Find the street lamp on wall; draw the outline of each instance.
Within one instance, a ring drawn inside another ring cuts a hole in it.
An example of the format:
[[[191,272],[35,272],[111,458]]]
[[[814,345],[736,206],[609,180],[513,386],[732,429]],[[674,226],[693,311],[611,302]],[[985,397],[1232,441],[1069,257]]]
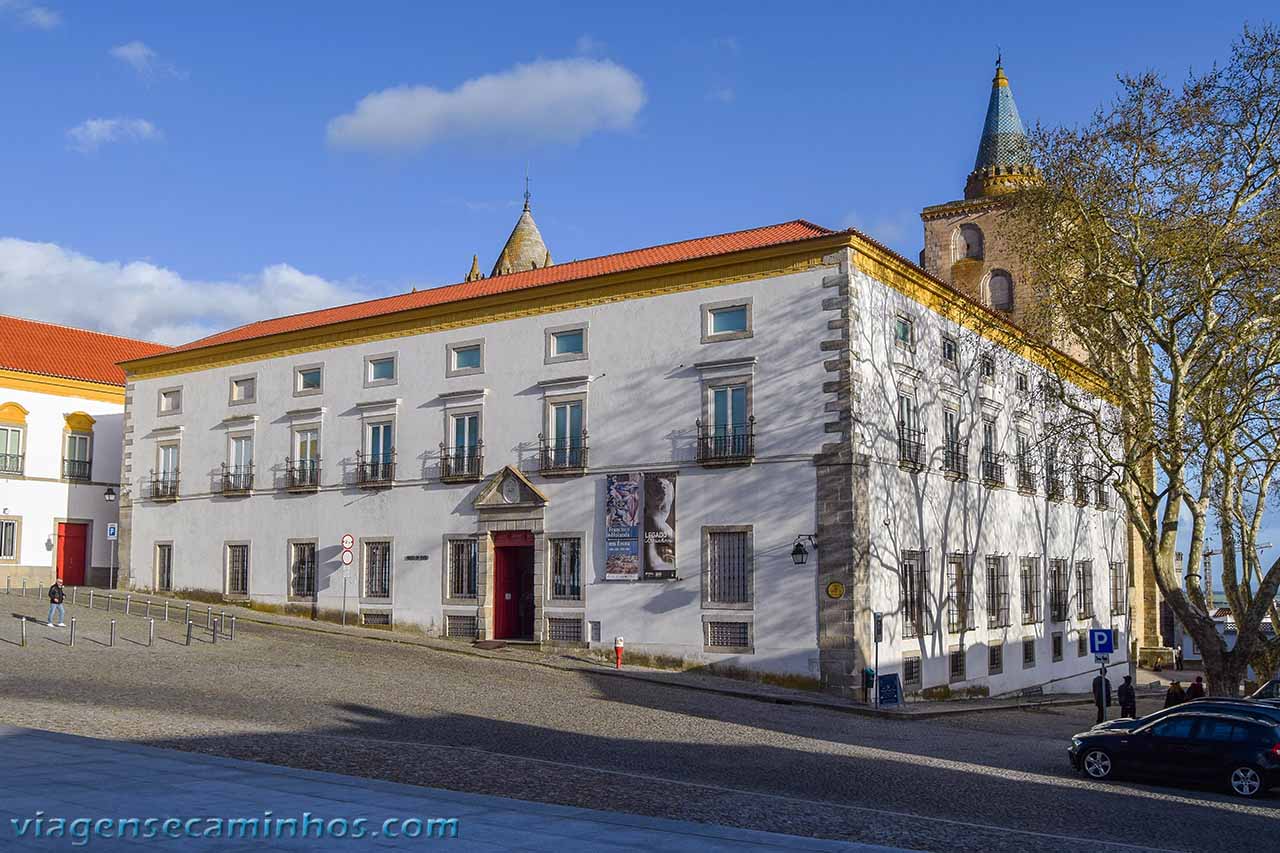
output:
[[[797,566],[801,566],[806,563],[808,556],[808,549],[805,548],[804,540],[808,541],[814,551],[818,550],[815,536],[808,534],[802,534],[797,536],[791,552],[793,563]]]
[[[104,500],[109,503],[115,502],[117,498],[117,494],[114,488],[109,486],[105,491],[103,495]]]

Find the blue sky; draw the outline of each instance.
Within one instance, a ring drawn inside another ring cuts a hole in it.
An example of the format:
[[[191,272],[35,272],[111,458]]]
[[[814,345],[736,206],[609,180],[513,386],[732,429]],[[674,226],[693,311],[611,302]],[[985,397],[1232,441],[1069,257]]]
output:
[[[264,4],[0,0],[0,279],[9,312],[172,342],[268,315],[457,281],[477,252],[486,271],[518,215],[526,162],[532,172],[535,215],[554,256],[566,260],[801,217],[832,227],[857,226],[914,259],[921,243],[920,207],[959,197],[972,164],[999,44],[1024,122],[1077,123],[1112,94],[1116,72],[1155,68],[1175,78],[1224,56],[1245,21],[1261,21],[1268,4],[1155,2],[831,4],[554,3],[286,2]],[[530,103],[502,97],[524,81],[543,94]]]

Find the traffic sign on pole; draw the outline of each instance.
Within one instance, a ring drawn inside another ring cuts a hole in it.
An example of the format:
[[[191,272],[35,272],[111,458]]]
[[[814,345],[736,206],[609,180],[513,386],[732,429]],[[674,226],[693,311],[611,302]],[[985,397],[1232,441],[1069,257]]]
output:
[[[350,550],[354,544],[354,537],[348,533],[342,537],[341,542],[343,549]]]
[[[1111,629],[1095,628],[1089,628],[1089,649],[1092,654],[1097,655],[1109,655],[1114,653],[1114,631]]]
[[[110,541],[115,541],[118,537],[118,524],[113,522],[106,525],[106,538]]]
[[[341,555],[341,561],[344,566],[350,566],[353,562],[353,553],[349,550],[344,550]]]

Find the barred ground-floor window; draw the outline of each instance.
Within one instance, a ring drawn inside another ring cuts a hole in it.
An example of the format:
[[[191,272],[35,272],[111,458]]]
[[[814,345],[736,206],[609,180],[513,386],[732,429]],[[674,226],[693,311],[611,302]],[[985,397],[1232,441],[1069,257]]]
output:
[[[226,545],[227,553],[226,559],[227,571],[226,591],[230,595],[247,595],[249,590],[250,552],[249,545],[245,543],[236,543]]]
[[[921,551],[903,551],[899,559],[900,582],[902,593],[902,625],[901,630],[903,638],[913,638],[929,633],[929,625],[927,603],[928,582],[924,557]]]
[[[156,587],[158,591],[172,591],[173,545],[169,543],[157,543],[155,555],[156,571]]]
[[[449,539],[448,546],[448,597],[460,599],[476,598],[478,594],[478,541],[473,538]]]
[[[748,609],[753,605],[752,546],[751,528],[747,527],[704,527],[703,606],[712,608],[725,607],[740,609]]]
[[[291,544],[290,587],[290,594],[295,597],[312,597],[316,596],[317,579],[316,542],[296,542]]]
[[[390,598],[392,579],[391,542],[383,540],[365,542],[362,594],[366,598]]]
[[[551,572],[552,599],[566,601],[578,601],[582,599],[581,539],[574,537],[558,537],[549,539],[549,548]],[[581,629],[579,625],[579,641],[581,638]]]
[[[905,688],[918,688],[922,686],[922,669],[921,658],[918,656],[908,656],[903,658],[903,684]]]

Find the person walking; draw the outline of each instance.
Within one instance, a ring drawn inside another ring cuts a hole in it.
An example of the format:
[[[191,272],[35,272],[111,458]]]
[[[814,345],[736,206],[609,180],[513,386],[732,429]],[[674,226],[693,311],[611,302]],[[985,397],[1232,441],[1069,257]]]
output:
[[[1186,700],[1185,692],[1178,681],[1174,681],[1168,688],[1164,705],[1165,708],[1169,708],[1181,703]]]
[[[58,577],[48,591],[50,605],[47,623],[47,627],[65,627],[65,612],[63,603],[65,598],[65,591],[62,578]],[[58,619],[55,625],[55,615]]]
[[[1110,681],[1101,674],[1094,677],[1092,685],[1093,698],[1097,709],[1097,723],[1103,723],[1106,718],[1106,708],[1112,703],[1112,690]]]
[[[1117,690],[1117,696],[1121,710],[1121,717],[1133,719],[1137,717],[1136,704],[1136,692],[1132,682],[1132,676],[1124,675],[1122,684]]]
[[[1192,684],[1188,688],[1186,692],[1186,700],[1189,701],[1195,699],[1203,698],[1206,694],[1202,676],[1197,676]]]

